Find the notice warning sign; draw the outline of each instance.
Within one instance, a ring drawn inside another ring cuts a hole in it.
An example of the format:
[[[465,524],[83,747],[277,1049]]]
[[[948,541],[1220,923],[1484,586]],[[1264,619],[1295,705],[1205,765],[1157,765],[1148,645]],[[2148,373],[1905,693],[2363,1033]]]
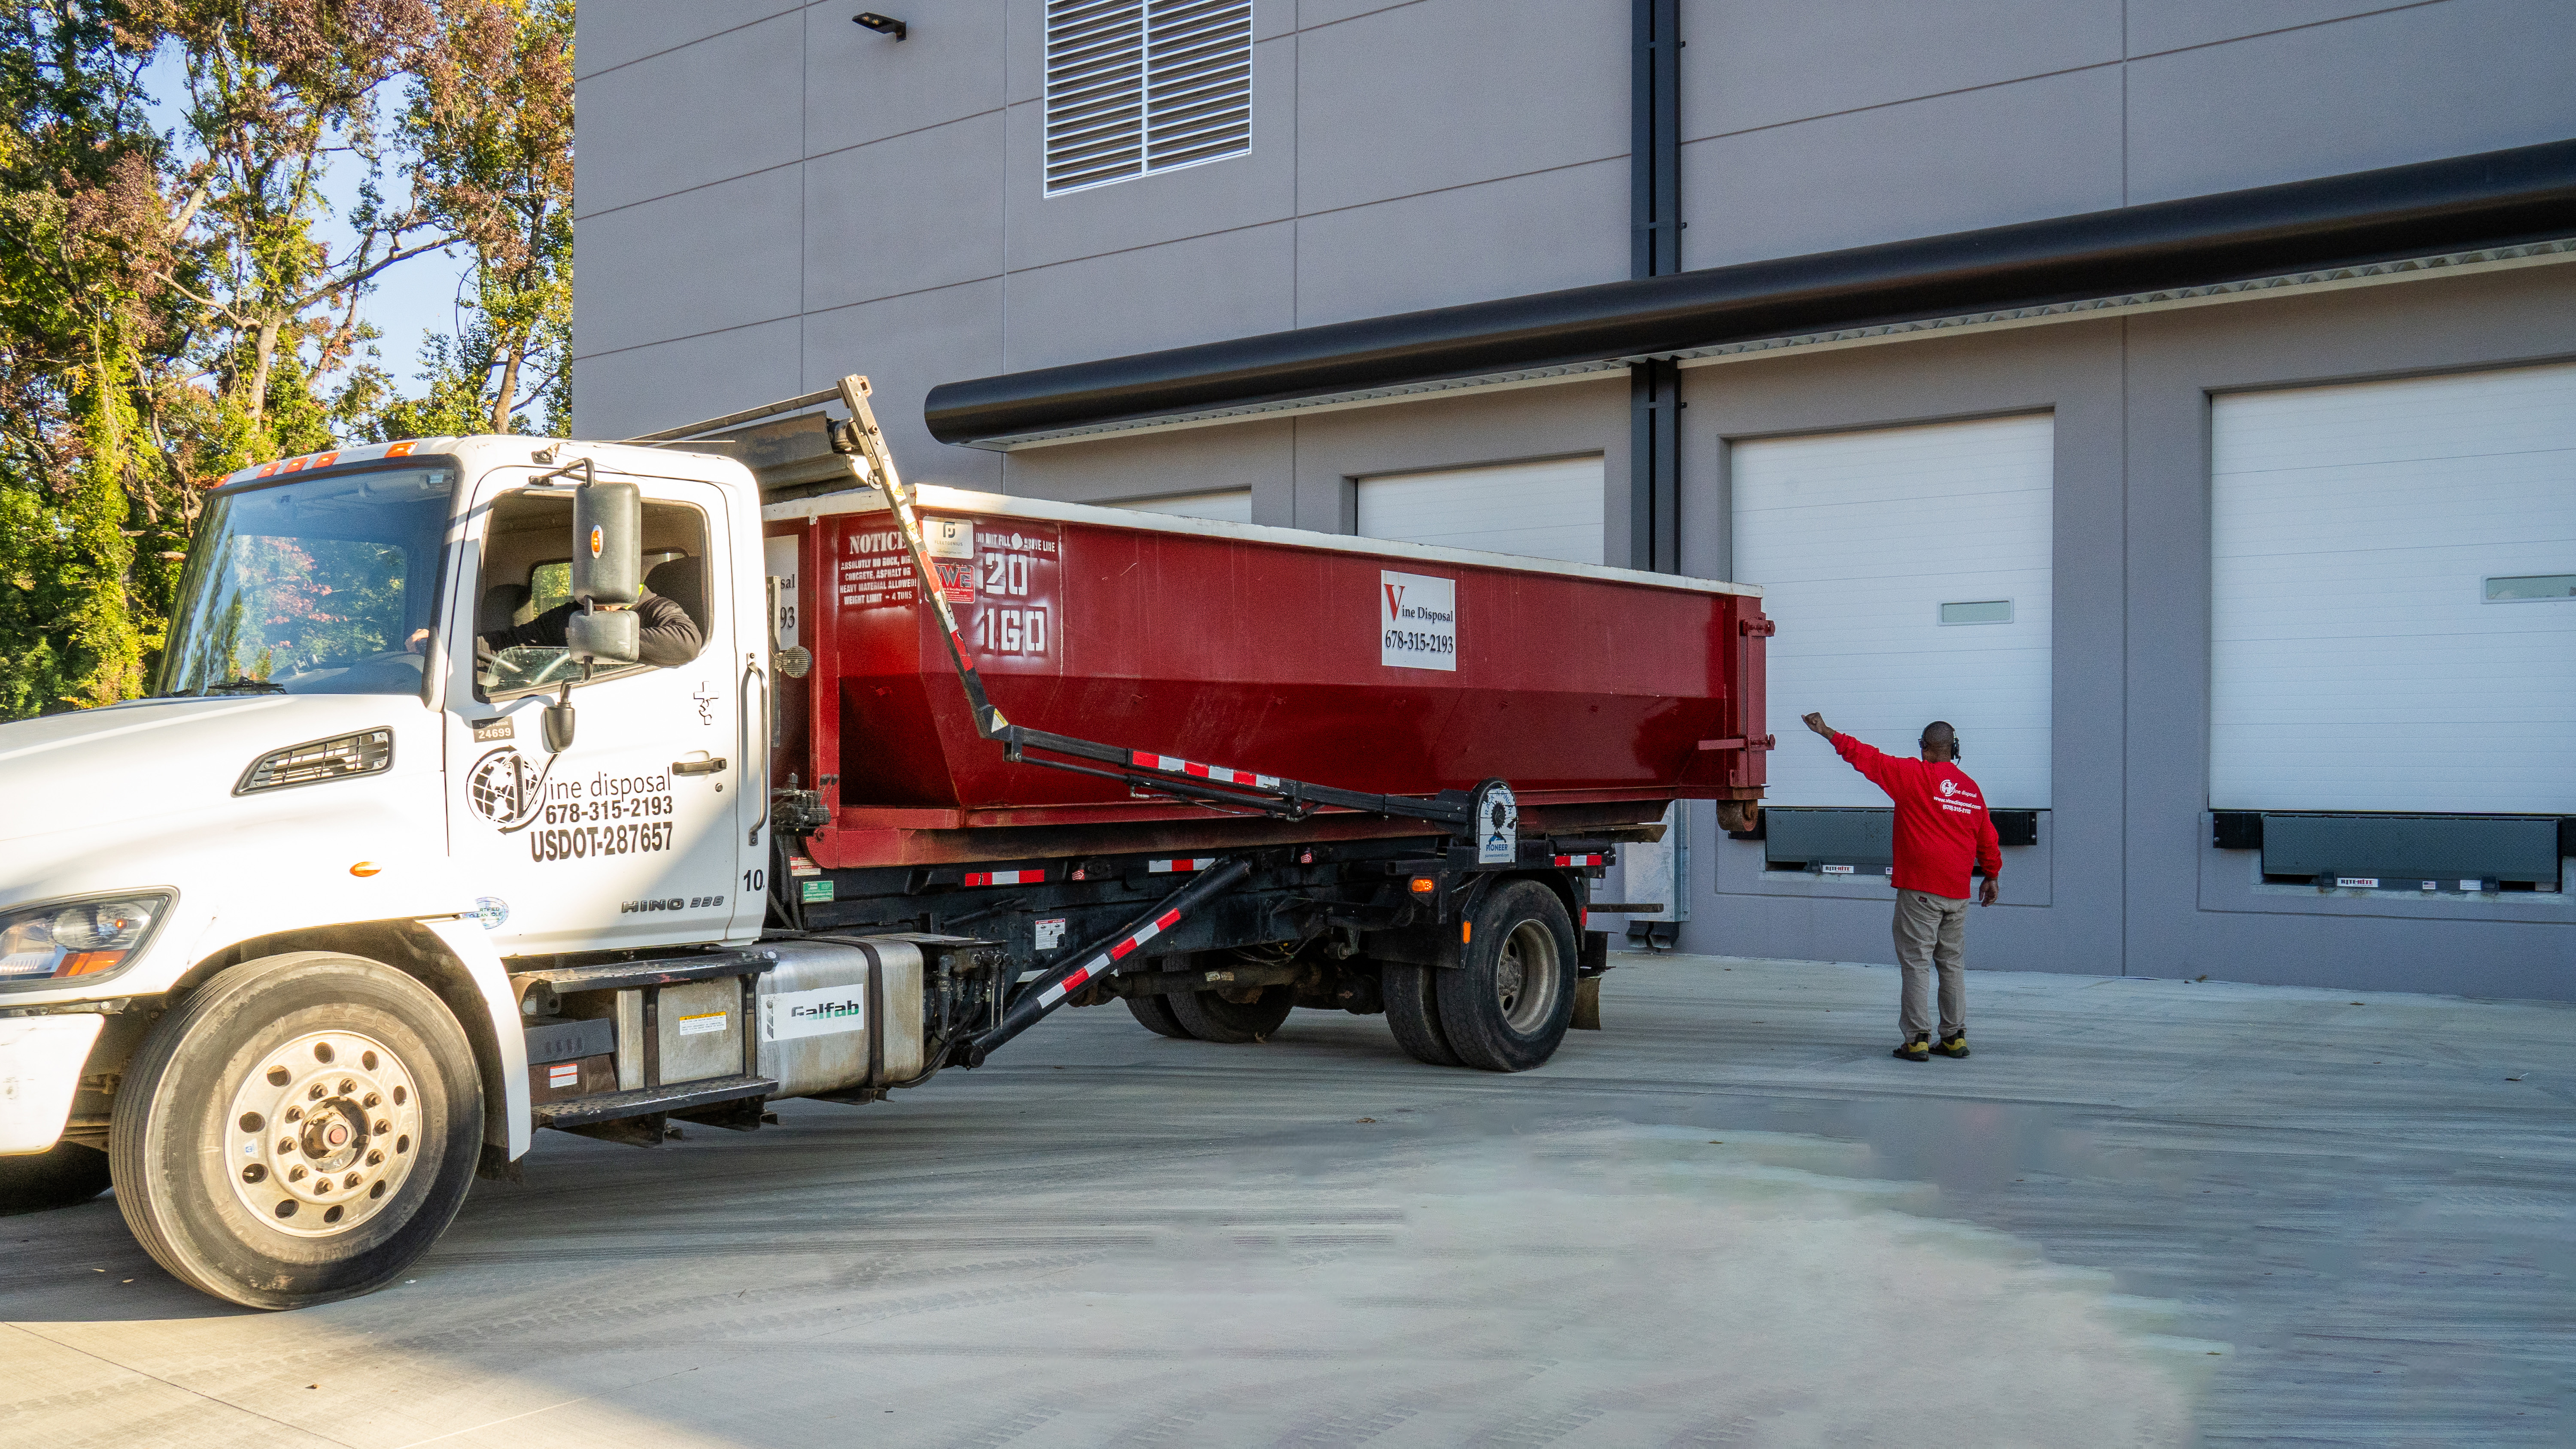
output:
[[[1382,666],[1455,671],[1458,642],[1455,579],[1381,571],[1378,608],[1381,615]]]

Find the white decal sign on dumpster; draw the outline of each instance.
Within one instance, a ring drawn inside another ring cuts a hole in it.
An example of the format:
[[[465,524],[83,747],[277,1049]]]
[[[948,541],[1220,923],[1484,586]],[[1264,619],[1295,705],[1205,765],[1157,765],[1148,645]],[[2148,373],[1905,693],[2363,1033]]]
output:
[[[1458,635],[1455,579],[1381,571],[1380,600],[1382,648],[1381,661],[1383,666],[1455,671]]]

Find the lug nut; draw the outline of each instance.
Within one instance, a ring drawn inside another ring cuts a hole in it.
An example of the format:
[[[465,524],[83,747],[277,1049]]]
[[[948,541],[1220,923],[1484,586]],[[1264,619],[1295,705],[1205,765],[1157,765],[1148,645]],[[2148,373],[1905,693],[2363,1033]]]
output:
[[[381,1103],[381,1095],[371,1091],[363,1099],[361,1103],[362,1108],[372,1109]]]
[[[352,1093],[355,1089],[356,1085],[353,1079],[343,1078],[338,1084],[337,1089],[340,1094],[345,1095]]]
[[[379,1136],[391,1131],[391,1122],[384,1120],[378,1120],[373,1124],[372,1131]]]
[[[353,1189],[358,1186],[362,1179],[362,1173],[352,1172],[346,1176],[341,1185],[346,1189]]]
[[[327,1094],[324,1084],[316,1083],[310,1087],[307,1096],[313,1100],[319,1100]]]
[[[300,1180],[306,1176],[306,1169],[300,1164],[290,1168],[287,1174],[287,1180],[291,1182]]]
[[[380,1148],[369,1151],[366,1160],[367,1165],[371,1166],[380,1165],[385,1159],[385,1154]]]
[[[297,1149],[297,1143],[293,1137],[283,1137],[278,1140],[277,1151],[282,1154],[293,1154]]]

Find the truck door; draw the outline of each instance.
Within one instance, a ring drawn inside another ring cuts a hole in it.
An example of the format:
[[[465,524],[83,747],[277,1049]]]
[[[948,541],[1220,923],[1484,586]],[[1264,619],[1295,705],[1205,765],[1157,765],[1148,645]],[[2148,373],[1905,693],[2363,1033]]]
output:
[[[727,937],[743,887],[739,863],[745,795],[738,636],[749,621],[737,619],[725,496],[711,484],[634,477],[642,492],[646,592],[676,604],[701,636],[692,654],[665,629],[658,648],[648,628],[645,663],[599,669],[586,679],[564,654],[562,621],[569,607],[572,490],[563,478],[540,486],[530,470],[499,470],[477,483],[450,626],[472,641],[448,652],[455,662],[445,724],[450,847],[505,955],[710,943]],[[569,678],[577,728],[568,749],[548,751],[541,716]]]

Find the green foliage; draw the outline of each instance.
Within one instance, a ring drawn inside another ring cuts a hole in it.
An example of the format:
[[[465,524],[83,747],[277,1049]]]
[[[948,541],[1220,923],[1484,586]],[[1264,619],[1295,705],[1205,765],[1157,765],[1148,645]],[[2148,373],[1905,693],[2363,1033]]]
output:
[[[113,702],[142,693],[157,662],[203,488],[249,462],[355,441],[567,425],[571,151],[571,6],[563,0],[19,0],[0,15],[0,719]],[[467,325],[431,344],[422,395],[406,399],[366,356],[365,299],[387,271],[427,252],[460,245],[473,257]],[[345,255],[319,239],[330,206],[320,183],[332,172],[361,178]],[[146,105],[146,76],[177,82],[157,99],[177,124],[161,132]]]

